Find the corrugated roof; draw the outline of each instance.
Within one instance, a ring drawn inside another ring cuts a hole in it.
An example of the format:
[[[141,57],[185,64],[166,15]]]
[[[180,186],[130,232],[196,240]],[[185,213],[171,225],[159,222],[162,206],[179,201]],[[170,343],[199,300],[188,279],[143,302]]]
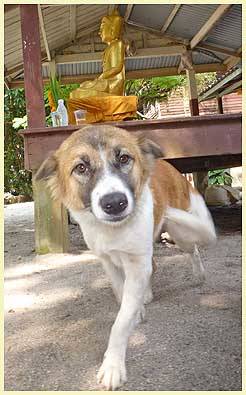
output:
[[[215,63],[220,63],[220,59],[222,60],[226,57],[221,56],[221,53],[218,59],[215,55],[211,54],[213,53],[207,54],[209,53],[203,53],[207,51],[201,51],[197,52],[195,50],[192,54],[192,59],[194,64],[198,64]]]
[[[165,7],[156,7],[156,5],[152,5],[145,4],[141,5],[134,5],[133,9],[130,16],[130,20],[137,23],[141,24],[145,26],[161,30],[162,26],[163,26],[164,22],[171,12],[174,6],[171,4],[165,4]]]
[[[4,51],[5,65],[10,69],[18,64],[22,63],[22,57],[23,59],[22,50],[22,42],[20,26],[20,15],[19,8],[15,8],[17,9],[13,9],[7,13],[4,19]],[[44,51],[44,44],[41,38],[41,50]]]
[[[218,6],[219,5],[213,4],[201,4],[197,5],[194,4],[190,5],[182,5],[175,17],[169,28],[167,29],[167,33],[176,35],[187,39],[191,39],[197,33],[201,27],[208,19],[211,16]]]
[[[236,50],[242,46],[242,6],[239,4],[235,4],[226,14],[215,26],[210,32],[206,40],[208,42],[222,46],[231,48]]]
[[[166,67],[173,67],[178,66],[180,60],[180,56],[172,56],[168,57],[158,56],[159,57],[147,58],[141,58],[135,59],[130,57],[126,59],[126,70],[133,70],[150,69]]]
[[[102,72],[102,66],[101,62],[88,62],[84,63],[65,64],[61,64],[57,65],[57,72],[59,76],[79,75],[88,74],[96,74]]]
[[[61,46],[69,42],[70,38],[69,23],[69,7],[63,6],[57,6],[52,9],[49,9],[52,7],[48,7],[42,10],[43,17],[44,21],[45,29],[50,50],[54,50],[57,46],[57,45]]]
[[[144,35],[134,26],[130,28],[126,23],[126,36],[130,41],[133,35],[129,29],[134,29],[134,35],[139,34],[136,48],[150,48],[149,56],[141,58],[126,58],[126,70],[136,70],[175,67],[179,65],[180,56],[151,56],[151,47],[158,47],[172,44],[174,37],[188,40],[192,39],[217,8],[220,4],[182,4],[179,9],[166,32],[170,37],[164,36],[165,42],[155,44],[160,38],[160,32],[168,17],[174,8],[176,4],[135,4],[129,17],[129,21],[139,25]],[[105,4],[76,4],[76,36],[78,41],[74,43],[70,23],[71,16],[70,11],[74,5],[41,5],[42,11],[49,48],[51,52],[61,54],[63,49],[69,48],[68,53],[88,53],[102,50],[100,39],[97,34],[102,17],[108,13],[109,5]],[[233,4],[227,13],[225,13],[201,43],[224,47],[230,50],[238,50],[241,46],[242,8],[240,4]],[[4,52],[6,69],[11,71],[22,65],[23,59],[19,8],[17,7],[5,13],[5,48]],[[67,76],[71,75],[94,74],[101,71],[101,62],[91,62],[81,63],[77,62],[73,65],[69,64],[57,65],[58,72]],[[224,54],[214,49],[202,49],[195,48],[192,55],[194,64],[198,65],[216,63],[221,64],[230,54]],[[122,16],[126,13],[127,5],[118,5],[119,10]],[[42,71],[45,77],[49,75],[48,67],[44,66]],[[41,50],[45,53],[43,38],[41,33]],[[94,31],[93,41],[90,40]],[[148,28],[154,29],[148,33]],[[77,44],[77,50],[72,51]]]
[[[108,5],[100,5],[100,8],[97,4],[91,5],[77,5],[76,17],[77,29],[79,31],[94,25],[95,27],[100,25],[101,18],[106,15],[107,15],[108,11]]]

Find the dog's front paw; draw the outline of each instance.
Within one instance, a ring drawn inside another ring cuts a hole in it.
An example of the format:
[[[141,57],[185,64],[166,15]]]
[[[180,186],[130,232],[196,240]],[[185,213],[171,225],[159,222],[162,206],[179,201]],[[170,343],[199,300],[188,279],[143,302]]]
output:
[[[97,377],[98,384],[102,384],[107,390],[114,390],[120,387],[127,380],[126,375],[125,363],[118,358],[113,356],[107,355],[104,360],[99,370]]]

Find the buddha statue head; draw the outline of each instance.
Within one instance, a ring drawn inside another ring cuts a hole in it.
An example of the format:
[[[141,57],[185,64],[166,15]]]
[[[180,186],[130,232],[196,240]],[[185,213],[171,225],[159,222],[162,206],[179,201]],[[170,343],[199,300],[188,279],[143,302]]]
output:
[[[121,36],[123,25],[123,19],[120,15],[116,9],[115,11],[113,11],[111,15],[106,16],[102,18],[99,34],[101,36],[102,42],[106,43],[110,43],[112,41],[120,38]]]

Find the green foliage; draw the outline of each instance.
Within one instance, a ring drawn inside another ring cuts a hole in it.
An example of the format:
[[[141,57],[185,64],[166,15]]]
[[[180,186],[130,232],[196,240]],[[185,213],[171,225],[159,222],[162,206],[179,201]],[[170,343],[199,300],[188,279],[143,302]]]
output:
[[[51,76],[50,78],[50,89],[52,93],[54,100],[56,108],[57,108],[58,104],[58,99],[60,99],[60,86],[59,82],[56,77],[52,78]]]
[[[157,101],[161,102],[162,101],[167,100],[169,94],[175,89],[181,86],[185,83],[185,76],[169,76],[167,77],[156,77],[145,79],[127,80],[125,86],[125,91],[126,95],[134,95],[138,97],[138,111],[142,112],[143,108],[155,103]]]
[[[231,186],[232,182],[232,178],[230,174],[224,169],[219,169],[215,170],[212,170],[208,172],[208,185],[226,185]]]
[[[4,191],[9,192],[16,195],[21,194],[32,196],[31,177],[31,173],[25,170],[24,169],[24,151],[23,138],[17,133],[19,129],[23,129],[23,118],[26,113],[25,102],[24,89],[17,89],[13,90],[6,90],[4,97],[4,151],[5,168],[4,169]],[[13,126],[12,121],[14,120],[15,129]]]
[[[4,97],[4,158],[5,162],[4,175],[4,191],[17,195],[22,194],[32,196],[31,172],[24,170],[24,142],[22,137],[18,133],[19,130],[27,127],[27,121],[25,101],[24,89],[14,89],[12,90],[6,90]],[[44,89],[44,95],[46,118],[46,124],[47,126],[52,124],[50,114],[50,110],[48,98],[49,84]],[[77,88],[80,84],[72,84],[70,85],[60,85],[60,98],[67,99],[71,91]]]
[[[150,105],[155,103],[156,101],[161,102],[167,100],[171,92],[182,86],[186,88],[186,94],[188,95],[187,79],[185,75],[179,75],[175,76],[157,77],[143,79],[127,80],[125,84],[125,95],[134,95],[138,97],[138,111],[143,112],[144,108],[147,109]],[[198,94],[204,90],[216,80],[216,73],[202,73],[200,74],[196,74],[196,78]]]
[[[60,85],[59,81],[57,86],[58,88],[57,93],[58,91],[58,95],[57,101],[58,101],[58,99],[64,99],[65,105],[66,103],[66,101],[69,97],[70,92],[79,87],[81,85],[77,84],[75,84],[61,85]],[[44,99],[45,105],[46,119],[46,123],[48,126],[52,126],[52,122],[50,112],[50,108],[48,96],[48,92],[51,90],[51,86],[50,84],[46,84],[44,88]],[[57,107],[58,102],[56,105]]]
[[[60,85],[60,91],[61,97],[66,103],[66,101],[69,97],[70,92],[76,89],[81,85],[77,83],[76,84]]]
[[[196,79],[198,95],[204,90],[207,88],[216,81],[217,77],[216,76],[216,72],[211,72],[209,73],[202,73],[196,74]]]

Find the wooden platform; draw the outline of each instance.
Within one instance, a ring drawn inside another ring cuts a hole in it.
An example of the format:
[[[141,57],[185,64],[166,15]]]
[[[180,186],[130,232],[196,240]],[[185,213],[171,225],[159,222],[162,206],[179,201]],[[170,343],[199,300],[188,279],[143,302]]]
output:
[[[165,158],[181,171],[185,173],[222,167],[231,167],[241,165],[242,155],[241,135],[242,123],[242,114],[199,116],[176,118],[171,118],[163,120],[111,122],[111,124],[127,130],[131,133],[142,133],[159,144],[165,153]],[[38,254],[64,252],[69,251],[69,242],[67,220],[67,212],[61,203],[53,201],[48,190],[43,186],[42,182],[33,180],[33,187],[35,206],[35,247]],[[25,167],[34,173],[45,159],[72,133],[80,128],[74,126],[57,128],[32,128],[19,132],[24,136],[25,156]]]
[[[242,114],[231,114],[229,115],[216,115],[170,118],[156,120],[110,122],[110,124],[127,130],[132,133],[141,132],[159,144],[162,148],[165,154],[165,159],[172,163],[178,169],[183,172],[190,172],[218,168],[240,166],[242,162]],[[45,128],[27,129],[20,132],[24,137],[25,153],[25,168],[29,170],[36,170],[45,158],[61,144],[70,134],[79,129],[76,125],[56,128],[50,127]]]

